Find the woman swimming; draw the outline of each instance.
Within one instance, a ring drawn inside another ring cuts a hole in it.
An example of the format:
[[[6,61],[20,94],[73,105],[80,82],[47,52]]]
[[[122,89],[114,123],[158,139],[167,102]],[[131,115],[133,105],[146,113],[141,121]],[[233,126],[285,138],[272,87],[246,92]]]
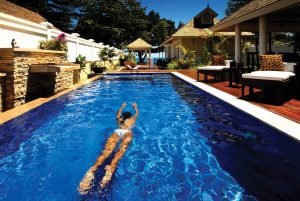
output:
[[[108,139],[106,143],[105,148],[102,153],[97,159],[94,165],[89,169],[80,183],[78,190],[80,194],[86,194],[91,187],[92,182],[95,176],[95,173],[100,165],[107,159],[114,150],[117,144],[120,139],[122,140],[120,147],[118,151],[114,156],[110,165],[106,165],[105,170],[105,175],[102,180],[100,184],[101,188],[104,188],[111,179],[112,175],[116,169],[118,162],[122,157],[126,151],[128,146],[132,140],[132,132],[131,130],[134,125],[139,113],[137,107],[137,103],[131,103],[135,111],[135,114],[132,118],[132,114],[129,112],[122,112],[126,105],[126,103],[123,103],[116,116],[119,128],[115,130],[112,134]]]

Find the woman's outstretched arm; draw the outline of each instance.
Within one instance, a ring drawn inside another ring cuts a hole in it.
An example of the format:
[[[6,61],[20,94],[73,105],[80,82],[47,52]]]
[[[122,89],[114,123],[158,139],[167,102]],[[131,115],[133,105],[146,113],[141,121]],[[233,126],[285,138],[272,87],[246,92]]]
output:
[[[139,114],[138,108],[137,107],[137,103],[132,103],[132,105],[135,111],[135,115],[132,117],[135,121],[136,120]]]
[[[124,102],[121,107],[118,111],[116,117],[118,119],[118,121],[121,116],[123,110],[126,106],[126,103]]]

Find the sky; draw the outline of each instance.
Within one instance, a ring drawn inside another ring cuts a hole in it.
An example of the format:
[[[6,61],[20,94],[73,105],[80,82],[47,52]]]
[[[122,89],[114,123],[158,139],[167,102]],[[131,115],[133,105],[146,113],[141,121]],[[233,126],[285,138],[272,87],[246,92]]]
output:
[[[224,16],[225,10],[227,6],[227,0],[140,0],[140,3],[141,1],[143,7],[147,7],[147,12],[153,10],[159,13],[162,19],[163,18],[164,18],[172,20],[176,22],[176,25],[178,25],[179,21],[186,23],[207,7],[208,3],[209,3],[210,8],[211,8],[220,15],[216,18],[222,19]]]

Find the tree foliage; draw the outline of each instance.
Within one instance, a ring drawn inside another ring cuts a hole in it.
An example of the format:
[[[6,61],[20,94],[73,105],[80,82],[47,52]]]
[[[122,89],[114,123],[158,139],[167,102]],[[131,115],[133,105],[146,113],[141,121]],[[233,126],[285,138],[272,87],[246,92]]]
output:
[[[140,37],[154,46],[158,46],[168,38],[175,31],[175,23],[169,20],[161,19],[159,14],[154,11],[150,11],[149,14],[146,14],[146,8],[142,7],[140,2],[133,0],[92,0],[84,3],[84,4],[81,8],[81,15],[77,23],[76,32],[80,33],[83,37],[95,39],[97,41],[101,41],[107,44],[116,46],[121,48]]]
[[[173,21],[165,19],[161,19],[159,14],[152,10],[147,15],[146,10],[138,0],[75,0],[71,1],[65,0],[9,0],[9,1],[38,13],[44,17],[56,27],[65,32],[78,32],[83,38],[91,38],[96,41],[122,48],[131,42],[140,37],[142,38],[154,46],[158,46],[174,33],[175,29],[175,24]]]
[[[181,29],[185,24],[184,23],[184,22],[181,21],[178,23],[177,30]]]
[[[225,14],[228,16],[236,11],[248,3],[252,1],[253,0],[228,0],[227,3],[227,7],[225,11]]]
[[[26,8],[30,10],[39,14],[45,18],[50,22],[56,27],[63,31],[68,32],[72,31],[74,27],[73,26],[73,22],[76,17],[78,14],[77,9],[79,5],[79,0],[72,1],[64,0],[25,0],[27,1],[21,0],[8,0],[11,2]]]

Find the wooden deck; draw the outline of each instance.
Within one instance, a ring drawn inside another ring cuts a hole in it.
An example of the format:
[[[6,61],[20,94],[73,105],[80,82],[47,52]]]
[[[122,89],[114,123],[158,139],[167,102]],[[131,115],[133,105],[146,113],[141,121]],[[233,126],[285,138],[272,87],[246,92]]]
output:
[[[276,106],[278,105],[274,105],[263,103],[263,93],[259,90],[255,90],[254,97],[252,101],[248,101],[256,105],[264,108],[275,113],[285,117],[298,123],[300,123],[300,98],[294,97],[282,105]],[[230,87],[228,81],[224,82],[220,82],[214,83],[212,77],[208,76],[208,82],[207,84],[213,87],[223,91],[232,95],[236,97],[241,97],[241,85]],[[176,71],[196,80],[197,79],[197,75],[196,70],[180,70]],[[160,70],[154,69],[156,70],[150,69],[152,70],[143,70],[140,72],[145,72],[149,71],[154,72],[170,72],[172,71],[164,70]],[[246,88],[245,92],[246,100],[247,100],[248,93],[248,89]],[[200,75],[200,80],[203,80],[203,74]]]
[[[274,105],[263,103],[263,93],[259,90],[255,90],[254,97],[252,101],[249,101],[254,104],[262,107],[268,109],[268,110],[285,117],[298,123],[300,123],[300,100],[298,96],[298,98],[294,97],[282,105],[276,106],[278,105]],[[229,87],[229,85],[228,81],[224,82],[220,82],[214,83],[212,78],[211,79],[210,76],[207,84],[218,89],[228,93],[236,97],[241,97],[241,85],[236,85],[238,86],[233,85],[233,87]],[[196,80],[197,79],[197,75],[196,70],[180,70],[182,71],[177,71]],[[247,100],[248,93],[248,89],[245,90],[246,100]],[[200,76],[200,80],[203,80],[203,76],[201,73],[202,76]]]

